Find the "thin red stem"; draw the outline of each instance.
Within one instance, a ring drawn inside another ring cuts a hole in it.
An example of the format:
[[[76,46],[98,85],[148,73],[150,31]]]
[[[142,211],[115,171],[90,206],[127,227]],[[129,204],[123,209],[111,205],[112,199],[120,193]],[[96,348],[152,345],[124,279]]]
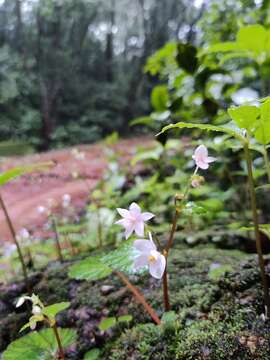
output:
[[[148,313],[157,325],[159,325],[161,322],[157,314],[153,308],[148,304],[143,295],[133,284],[131,284],[127,277],[122,273],[118,271],[115,271],[115,273],[128,288],[133,294],[138,301],[139,302],[143,305],[144,308]]]

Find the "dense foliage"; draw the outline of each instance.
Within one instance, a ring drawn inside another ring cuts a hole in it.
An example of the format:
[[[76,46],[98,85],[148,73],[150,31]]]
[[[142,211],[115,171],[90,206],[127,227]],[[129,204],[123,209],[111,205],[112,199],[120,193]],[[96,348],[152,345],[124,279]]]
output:
[[[54,145],[94,141],[115,130],[127,133],[129,119],[149,111],[148,94],[151,84],[150,79],[143,75],[142,68],[148,56],[171,39],[176,40],[181,29],[186,27],[193,31],[192,27],[202,12],[187,1],[168,0],[164,9],[162,1],[138,0],[131,2],[124,0],[97,1],[81,0],[40,0],[36,1],[26,0],[10,0],[0,2],[1,27],[0,32],[0,78],[1,94],[0,98],[1,108],[0,140],[15,138],[25,139],[33,145],[45,148]],[[184,37],[190,37],[188,32]]]

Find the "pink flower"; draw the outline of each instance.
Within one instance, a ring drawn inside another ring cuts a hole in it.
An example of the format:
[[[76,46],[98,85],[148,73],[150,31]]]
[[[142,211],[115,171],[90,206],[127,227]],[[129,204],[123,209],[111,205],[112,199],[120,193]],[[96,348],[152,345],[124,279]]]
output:
[[[116,224],[118,224],[124,227],[125,229],[125,234],[126,240],[135,230],[135,233],[139,236],[144,236],[144,222],[154,217],[154,214],[147,212],[142,213],[140,208],[139,205],[134,202],[129,206],[129,210],[123,209],[121,208],[117,208],[118,213],[124,218],[122,219],[117,221]]]
[[[195,161],[197,167],[201,169],[205,170],[209,168],[209,163],[216,161],[216,158],[208,156],[208,152],[207,148],[203,145],[201,145],[196,148],[193,156],[192,157]]]
[[[137,251],[141,254],[135,259],[134,264],[134,269],[137,270],[143,267],[148,266],[151,276],[157,279],[161,279],[165,270],[166,266],[166,261],[165,256],[158,252],[156,247],[152,239],[151,233],[149,233],[149,240],[142,239],[138,239],[134,241],[134,246]]]
[[[62,207],[67,208],[68,208],[71,202],[71,196],[68,194],[64,194],[62,197]]]

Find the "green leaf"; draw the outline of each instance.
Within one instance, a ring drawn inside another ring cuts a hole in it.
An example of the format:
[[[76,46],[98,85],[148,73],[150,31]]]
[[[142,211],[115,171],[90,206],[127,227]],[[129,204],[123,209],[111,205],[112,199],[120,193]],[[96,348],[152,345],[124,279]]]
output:
[[[232,137],[236,138],[242,142],[246,141],[242,134],[241,134],[240,130],[231,123],[226,124],[222,126],[216,126],[208,124],[199,124],[191,123],[179,122],[177,123],[168,125],[162,128],[161,132],[155,136],[158,136],[159,134],[171,129],[180,128],[178,129],[190,128],[190,129],[194,128],[207,131],[223,132],[231,136]]]
[[[3,360],[55,360],[58,349],[57,343],[52,329],[46,329],[39,332],[32,332],[18,339],[11,343],[3,354]],[[59,334],[63,347],[65,348],[69,346],[76,341],[76,332],[71,329],[63,329],[59,328]]]
[[[197,203],[202,206],[202,207],[210,212],[216,212],[221,211],[224,207],[224,202],[221,200],[217,198],[207,198],[209,199],[202,200]]]
[[[69,223],[61,225],[59,224],[57,227],[58,232],[61,234],[80,234],[86,230],[86,225],[84,224],[78,223],[72,224]]]
[[[154,76],[158,74],[164,67],[168,66],[172,66],[176,67],[175,56],[177,45],[174,41],[169,43],[165,44],[165,46],[160,49],[147,59],[147,62],[144,68],[144,72],[148,72],[152,75]]]
[[[140,116],[142,117],[138,117],[130,121],[129,124],[131,126],[140,125],[144,125],[148,126],[153,124],[154,120],[151,116]]]
[[[231,118],[235,121],[239,128],[243,128],[251,132],[254,128],[258,118],[260,115],[260,110],[258,107],[254,106],[248,106],[244,105],[242,106],[236,107],[232,107],[228,109],[228,112]]]
[[[194,202],[191,201],[186,203],[184,208],[183,211],[184,214],[190,216],[194,214],[198,214],[199,215],[207,213],[207,210],[203,207],[199,205]]]
[[[243,58],[250,58],[250,57],[249,53],[241,51],[237,52],[224,54],[220,57],[219,65],[220,67],[224,65],[226,62],[232,59]]]
[[[114,270],[116,270],[130,274],[134,273],[133,265],[135,256],[136,256],[135,251],[133,244],[134,240],[128,240],[130,241],[125,241],[116,249],[101,257],[100,261],[107,266]]]
[[[20,331],[18,332],[21,332],[30,327],[30,322],[27,323],[21,327]]]
[[[270,238],[270,224],[259,224],[259,228],[261,232],[265,234],[268,238],[269,240]],[[251,226],[247,227],[242,227],[238,230],[243,231],[254,231],[254,226]]]
[[[134,273],[133,265],[136,254],[133,245],[134,240],[130,240],[124,242],[116,249],[112,251],[105,255],[97,257],[89,257],[83,260],[72,266],[69,270],[69,275],[71,278],[88,280],[95,281],[104,278],[108,276],[115,270],[121,271],[130,274]]]
[[[98,326],[101,331],[105,331],[109,329],[115,325],[116,323],[116,318],[114,317],[110,317],[103,319]]]
[[[187,73],[193,74],[196,70],[198,66],[197,51],[196,47],[190,44],[186,44],[180,43],[177,46],[177,51],[176,60],[180,68],[184,69]]]
[[[45,162],[47,163],[43,163],[32,165],[31,165],[20,167],[13,168],[1,174],[0,175],[0,186],[1,186],[14,179],[27,173],[38,171],[46,170],[54,163],[50,162]]]
[[[268,99],[262,103],[260,107],[261,114],[261,118],[260,119],[257,123],[258,126],[256,131],[255,132],[255,139],[260,143],[266,145],[270,143],[270,99]]]
[[[224,52],[239,51],[239,47],[237,43],[235,42],[221,42],[223,43],[218,43],[211,46],[207,49],[207,52],[213,53],[218,52]]]
[[[117,322],[128,322],[132,321],[133,318],[132,315],[125,315],[121,316],[117,318]]]
[[[70,302],[60,302],[62,303],[58,303],[44,307],[42,311],[44,315],[46,315],[50,318],[55,318],[56,315],[60,312],[66,309],[70,306]]]
[[[99,257],[89,257],[72,266],[69,270],[69,277],[74,278],[78,280],[82,279],[87,280],[95,281],[100,279],[105,278],[111,274],[112,273],[112,269],[105,264],[101,262],[101,258]]]
[[[169,100],[169,96],[167,86],[163,85],[159,85],[154,88],[151,94],[151,103],[154,109],[159,112],[163,111],[167,109],[167,105]]]
[[[267,31],[266,30],[263,26],[258,24],[253,24],[255,25],[250,25],[242,27],[238,32],[237,35],[237,42],[241,48],[251,51],[252,51],[258,54],[266,50],[266,45],[268,37]]]
[[[270,184],[266,184],[256,187],[256,191],[263,190],[270,190]]]
[[[147,150],[142,150],[144,151],[139,152],[132,158],[131,163],[132,166],[137,165],[135,164],[141,161],[152,160],[159,160],[162,153],[163,153],[163,149],[162,145],[158,144],[157,145],[155,148]]]
[[[96,348],[94,348],[87,352],[84,356],[84,360],[96,360],[100,359],[100,353],[101,353],[100,349]]]
[[[225,42],[221,43],[218,43],[211,46],[207,49],[206,50],[207,53],[213,53],[226,52],[235,51],[239,50],[237,43],[233,42]]]

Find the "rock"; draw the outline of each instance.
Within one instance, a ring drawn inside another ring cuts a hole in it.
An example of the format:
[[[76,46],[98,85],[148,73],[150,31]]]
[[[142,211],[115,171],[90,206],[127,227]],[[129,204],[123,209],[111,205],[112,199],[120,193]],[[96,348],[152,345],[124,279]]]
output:
[[[114,290],[114,286],[110,285],[103,285],[100,290],[102,294],[103,295],[107,295],[113,291]]]

